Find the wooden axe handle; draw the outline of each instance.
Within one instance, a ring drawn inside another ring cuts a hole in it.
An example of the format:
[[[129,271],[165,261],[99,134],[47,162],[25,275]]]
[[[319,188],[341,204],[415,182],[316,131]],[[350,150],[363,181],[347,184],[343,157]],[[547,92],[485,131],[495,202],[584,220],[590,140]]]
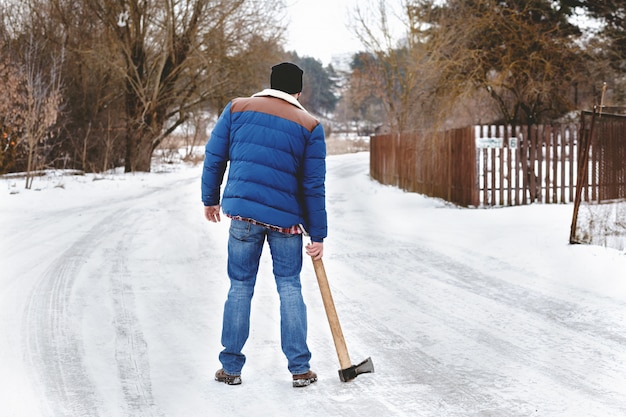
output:
[[[318,283],[321,293],[326,313],[330,327],[341,368],[342,369],[346,369],[350,367],[351,363],[345,341],[337,314],[323,263],[321,259],[317,260],[313,259],[313,264]]]

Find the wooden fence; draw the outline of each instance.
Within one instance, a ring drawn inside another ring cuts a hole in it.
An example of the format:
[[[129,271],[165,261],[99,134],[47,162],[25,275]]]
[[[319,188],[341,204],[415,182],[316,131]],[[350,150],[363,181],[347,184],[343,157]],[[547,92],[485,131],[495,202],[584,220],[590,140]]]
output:
[[[475,164],[475,149],[472,128],[462,128],[444,132],[431,136],[426,136],[414,133],[397,135],[385,135],[372,137],[370,141],[370,175],[381,183],[400,187],[404,190],[441,198],[466,206],[479,204],[475,190],[476,177]]]
[[[535,202],[550,203],[566,203],[574,201],[575,195],[577,152],[577,141],[579,133],[579,124],[545,125],[526,127],[496,126],[480,126],[461,128],[433,134],[409,133],[371,137],[370,173],[373,178],[384,184],[394,185],[406,190],[444,199],[462,206],[510,206],[528,204]]]

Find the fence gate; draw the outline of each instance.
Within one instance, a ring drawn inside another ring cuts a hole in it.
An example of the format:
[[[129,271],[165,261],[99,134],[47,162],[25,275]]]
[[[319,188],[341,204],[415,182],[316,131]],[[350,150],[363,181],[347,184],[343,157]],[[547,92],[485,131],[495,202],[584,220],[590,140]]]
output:
[[[479,200],[481,206],[508,206],[529,204],[534,202],[551,203],[566,203],[574,201],[574,196],[578,127],[575,123],[568,125],[537,125],[520,127],[504,126],[475,126],[475,133],[478,179],[477,188],[480,196]]]
[[[570,237],[570,243],[586,243],[606,246],[621,250],[626,248],[626,115],[600,113],[597,108],[592,112],[582,112],[581,123],[583,134],[581,138],[581,151],[578,166],[578,181]]]

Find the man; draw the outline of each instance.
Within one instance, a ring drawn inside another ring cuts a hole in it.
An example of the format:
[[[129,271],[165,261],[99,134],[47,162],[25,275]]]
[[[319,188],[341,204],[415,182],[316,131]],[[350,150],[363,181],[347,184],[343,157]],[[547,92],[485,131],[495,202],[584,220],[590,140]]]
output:
[[[250,307],[264,241],[268,240],[280,303],[281,325],[281,347],[287,359],[293,387],[305,387],[317,381],[317,375],[311,371],[309,363],[311,355],[307,345],[307,323],[306,310],[301,291],[300,274],[302,266],[302,226],[310,234],[311,241],[306,247],[306,253],[315,259],[321,259],[323,255],[323,241],[327,234],[327,219],[325,205],[325,139],[322,125],[304,109],[298,101],[302,91],[302,70],[293,63],[282,63],[271,67],[270,87],[250,97],[235,99],[226,106],[216,124],[206,145],[202,185],[202,198],[205,208],[205,218],[211,222],[220,222],[220,190],[227,163],[231,163],[221,202],[221,209],[231,220],[228,244],[228,272],[230,287],[224,309],[222,336],[223,349],[219,356],[223,368],[216,372],[215,380],[231,385],[241,384],[241,371],[246,359],[242,349],[249,335]]]

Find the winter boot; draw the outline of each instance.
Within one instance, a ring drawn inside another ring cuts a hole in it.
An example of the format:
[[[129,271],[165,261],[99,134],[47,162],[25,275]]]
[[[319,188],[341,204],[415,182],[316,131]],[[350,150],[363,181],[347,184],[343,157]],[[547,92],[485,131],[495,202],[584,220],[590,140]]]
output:
[[[309,370],[308,372],[301,374],[297,374],[293,375],[293,387],[305,387],[317,381],[317,376],[315,372]]]
[[[242,380],[240,375],[230,375],[226,373],[223,369],[221,369],[216,372],[215,376],[215,380],[219,382],[222,382],[228,385],[238,385],[242,383]]]

